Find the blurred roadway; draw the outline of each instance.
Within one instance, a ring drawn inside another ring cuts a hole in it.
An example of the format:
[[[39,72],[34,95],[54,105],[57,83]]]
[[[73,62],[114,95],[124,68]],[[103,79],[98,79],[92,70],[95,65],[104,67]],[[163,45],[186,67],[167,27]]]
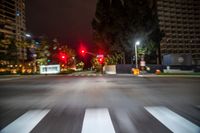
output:
[[[174,78],[144,77],[124,76],[120,75],[116,76],[88,75],[65,76],[63,75],[54,76],[49,75],[47,76],[35,76],[27,78],[14,79],[2,81],[0,81],[0,133],[9,133],[18,130],[14,133],[77,133],[132,133],[150,133],[191,132],[200,133],[200,78]]]

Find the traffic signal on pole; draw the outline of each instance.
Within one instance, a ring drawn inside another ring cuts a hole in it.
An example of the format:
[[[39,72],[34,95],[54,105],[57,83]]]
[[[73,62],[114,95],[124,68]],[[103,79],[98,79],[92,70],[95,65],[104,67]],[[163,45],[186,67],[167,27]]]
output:
[[[103,64],[104,62],[104,58],[103,57],[99,57],[98,60],[99,64]]]
[[[85,50],[81,50],[81,53],[84,54],[85,54]]]
[[[104,55],[102,54],[97,54],[97,59],[99,63],[99,64],[103,64],[104,62]]]
[[[65,53],[59,53],[59,58],[62,62],[66,62],[66,60],[67,58]]]
[[[62,55],[61,58],[64,59],[66,58],[65,55]]]
[[[81,55],[83,55],[83,57],[86,53],[86,51],[83,47],[80,51]]]

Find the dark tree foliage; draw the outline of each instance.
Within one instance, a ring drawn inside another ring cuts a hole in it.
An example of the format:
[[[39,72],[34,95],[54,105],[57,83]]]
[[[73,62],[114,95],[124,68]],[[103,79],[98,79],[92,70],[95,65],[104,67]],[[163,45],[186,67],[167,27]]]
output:
[[[144,43],[150,40],[154,41],[159,47],[160,38],[161,38],[155,8],[155,4],[154,0],[98,0],[96,10],[95,16],[92,22],[92,26],[94,31],[94,41],[98,47],[108,51],[107,53],[119,52],[124,53],[130,57],[133,50],[134,42],[138,39]]]

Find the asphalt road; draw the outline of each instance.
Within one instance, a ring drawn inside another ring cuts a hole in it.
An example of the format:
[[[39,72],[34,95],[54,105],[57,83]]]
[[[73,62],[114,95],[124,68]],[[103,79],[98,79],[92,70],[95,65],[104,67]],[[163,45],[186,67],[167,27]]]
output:
[[[179,133],[200,133],[200,78],[166,78],[150,77],[116,76],[101,76],[103,75],[77,76],[37,76],[6,80],[0,80],[0,132],[3,133],[65,133],[168,133],[172,132]]]

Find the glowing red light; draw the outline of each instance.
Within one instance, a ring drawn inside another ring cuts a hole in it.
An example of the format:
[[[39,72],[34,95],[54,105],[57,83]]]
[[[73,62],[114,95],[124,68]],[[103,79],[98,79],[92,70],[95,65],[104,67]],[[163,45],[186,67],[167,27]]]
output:
[[[104,61],[104,58],[103,57],[99,57],[101,58],[98,58],[98,61],[101,65]]]
[[[60,52],[59,55],[59,59],[62,61],[66,61],[67,57],[66,53]]]
[[[81,53],[84,54],[85,52],[85,50],[81,50]]]
[[[86,53],[86,51],[83,47],[80,51],[80,53],[84,56]]]

